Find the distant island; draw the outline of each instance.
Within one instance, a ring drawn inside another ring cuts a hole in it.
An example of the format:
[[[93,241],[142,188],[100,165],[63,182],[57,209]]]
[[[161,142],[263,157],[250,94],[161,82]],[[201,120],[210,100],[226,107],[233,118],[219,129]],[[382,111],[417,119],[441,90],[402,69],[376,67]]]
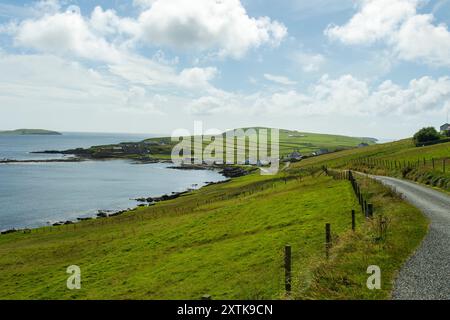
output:
[[[0,136],[3,135],[61,135],[63,134],[55,131],[54,131],[39,129],[16,129],[18,130],[0,131]]]

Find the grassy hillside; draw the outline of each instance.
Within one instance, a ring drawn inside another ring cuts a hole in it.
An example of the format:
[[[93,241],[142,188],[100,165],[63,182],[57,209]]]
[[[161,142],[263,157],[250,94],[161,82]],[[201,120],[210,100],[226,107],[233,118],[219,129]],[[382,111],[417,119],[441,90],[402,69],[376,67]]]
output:
[[[384,299],[389,298],[393,287],[393,280],[406,259],[419,244],[426,232],[428,223],[418,210],[403,201],[401,196],[371,179],[361,176],[356,176],[364,197],[368,203],[372,203],[374,207],[374,218],[367,220],[357,228],[356,232],[349,232],[342,235],[333,249],[330,261],[322,261],[314,271],[310,285],[303,291],[299,291],[295,298],[305,299]],[[381,290],[367,290],[364,286],[367,280],[367,268],[370,264],[380,267],[382,274],[382,283]]]
[[[292,165],[275,176],[261,176],[257,172],[220,184],[212,185],[151,207],[141,207],[123,215],[57,227],[51,227],[0,236],[0,299],[18,298],[51,299],[197,299],[207,293],[218,299],[389,299],[395,274],[425,236],[428,223],[421,213],[387,188],[364,177],[357,177],[366,199],[374,205],[375,217],[368,220],[364,218],[349,182],[326,176],[320,168],[325,166],[339,170],[351,168],[356,170],[410,178],[427,177],[424,181],[448,189],[448,172],[443,170],[442,161],[450,155],[448,143],[416,148],[410,139],[397,142],[338,152],[310,158]],[[286,296],[284,291],[283,248],[288,244],[293,248],[293,291],[291,296]],[[82,273],[82,289],[77,291],[66,290],[66,268],[71,265],[80,265]],[[368,290],[366,286],[367,275],[366,270],[369,265],[378,265],[382,271],[382,290]],[[333,243],[329,260],[325,258],[325,223],[331,223]],[[357,230],[352,232],[350,213],[353,208],[357,213]],[[380,232],[381,221],[387,225],[386,233]],[[282,145],[290,137],[282,136]]]
[[[283,281],[283,248],[287,243],[293,247],[293,298],[361,298],[382,299],[389,298],[393,278],[402,263],[419,243],[426,231],[427,222],[419,212],[379,185],[363,183],[367,198],[374,202],[377,214],[390,216],[389,237],[381,240],[377,235],[377,222],[366,222],[361,213],[349,182],[324,176],[321,171],[294,168],[289,172],[283,172],[276,176],[261,176],[256,173],[223,184],[213,185],[152,207],[140,208],[121,216],[82,222],[76,225],[43,228],[27,233],[16,233],[0,236],[0,299],[175,299],[179,298],[196,299],[207,293],[215,298],[242,299],[285,299]],[[379,264],[383,271],[383,290],[371,291],[366,288],[366,269],[369,264]],[[71,265],[80,265],[82,273],[82,289],[78,291],[66,290],[66,268]],[[330,260],[325,260],[324,231],[325,223],[332,223],[333,243]],[[357,232],[351,232],[350,211],[357,209]]]
[[[332,135],[300,132],[296,131],[280,130],[280,151],[281,155],[285,155],[291,152],[295,149],[299,149],[302,154],[310,154],[321,149],[326,149],[332,152],[338,150],[342,150],[357,147],[360,143],[375,144],[377,140],[373,138],[352,137],[337,135]]]
[[[285,156],[297,150],[306,155],[310,154],[321,149],[326,149],[331,152],[338,150],[348,149],[357,147],[360,143],[375,144],[377,140],[373,138],[351,137],[339,135],[332,135],[286,130],[281,129],[279,132],[279,137],[280,155]],[[173,147],[178,142],[172,142],[171,138],[154,138],[145,140],[144,142],[157,144],[162,142],[164,145],[159,145],[155,145],[152,154],[160,154],[165,155],[170,153]],[[211,136],[205,136],[204,139],[203,148],[211,142]],[[268,129],[256,127],[254,128],[244,128],[245,131],[254,129],[257,134],[260,129]],[[270,136],[268,141],[270,144]],[[226,141],[224,141],[225,147],[226,145]]]
[[[375,144],[377,139],[371,138],[348,137],[346,136],[319,134],[285,130],[279,130],[280,152],[280,156],[284,157],[295,151],[299,151],[302,155],[309,155],[321,149],[325,149],[329,152],[354,148],[363,142],[369,144]],[[161,137],[148,139],[140,142],[125,142],[117,145],[95,146],[86,150],[75,150],[78,154],[88,156],[95,158],[129,158],[145,160],[148,159],[170,159],[171,153],[174,146],[180,142],[173,142],[170,137]],[[198,155],[203,153],[203,151],[213,140],[213,136],[203,136],[202,150],[197,150],[195,144],[192,144],[192,148],[193,156],[199,157]],[[260,129],[266,129],[268,128],[244,128],[245,131],[253,129],[258,134]],[[223,137],[223,144],[226,149],[227,143],[224,132]],[[192,142],[194,141],[194,137],[186,137],[185,139]],[[236,143],[230,147],[236,151]],[[271,138],[268,134],[269,151]],[[249,151],[248,145],[245,151]]]
[[[337,168],[348,168],[365,172],[409,179],[450,191],[450,142],[422,147],[416,147],[411,139],[406,139],[397,142],[375,145],[364,148],[343,151],[338,153],[324,155],[314,158],[308,159],[294,165],[298,167],[319,166],[324,165]]]

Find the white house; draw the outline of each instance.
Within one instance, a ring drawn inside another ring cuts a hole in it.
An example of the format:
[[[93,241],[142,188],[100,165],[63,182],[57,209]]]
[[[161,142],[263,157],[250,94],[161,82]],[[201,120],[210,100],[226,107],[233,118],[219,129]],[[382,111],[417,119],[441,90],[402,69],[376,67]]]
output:
[[[450,124],[448,123],[445,124],[440,127],[440,132],[443,134],[448,134],[448,133],[450,130]]]

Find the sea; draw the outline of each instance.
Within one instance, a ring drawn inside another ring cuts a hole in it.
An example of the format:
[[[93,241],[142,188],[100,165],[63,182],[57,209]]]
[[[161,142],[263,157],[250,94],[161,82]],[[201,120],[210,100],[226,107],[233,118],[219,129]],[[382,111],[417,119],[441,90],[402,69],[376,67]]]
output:
[[[172,165],[165,163],[143,164],[125,160],[104,160],[106,161],[19,163],[0,164],[0,231],[13,229],[41,227],[61,221],[75,220],[79,218],[95,217],[99,210],[107,210],[116,211],[135,207],[139,204],[134,199],[142,197],[153,197],[202,187],[208,182],[218,182],[226,179],[219,172],[210,170],[179,170],[168,168]],[[74,133],[66,132],[61,135],[0,136],[0,159],[33,160],[60,159],[68,156],[49,154],[33,154],[32,151],[63,150],[81,147],[86,148],[90,146],[140,141],[153,135],[94,133]]]

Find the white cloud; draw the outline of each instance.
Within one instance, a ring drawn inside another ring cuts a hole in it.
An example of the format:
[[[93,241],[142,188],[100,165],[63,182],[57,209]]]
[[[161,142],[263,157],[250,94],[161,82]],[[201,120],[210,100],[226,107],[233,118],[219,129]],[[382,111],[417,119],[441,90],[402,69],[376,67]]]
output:
[[[314,72],[319,71],[326,61],[326,58],[321,54],[314,54],[302,52],[297,52],[292,55],[292,58],[295,64],[299,65],[301,69],[305,72]]]
[[[297,84],[297,82],[293,81],[286,77],[282,76],[275,75],[269,74],[264,74],[264,78],[270,81],[274,82],[278,84],[284,85],[288,85],[288,86]]]
[[[120,52],[103,38],[98,36],[92,32],[86,20],[79,14],[71,11],[61,13],[57,13],[53,15],[46,15],[38,20],[28,19],[18,25],[15,36],[15,45],[33,49],[43,53],[48,53],[74,56],[87,59],[109,61],[109,62],[118,61],[121,55]]]
[[[217,68],[213,67],[202,68],[196,67],[194,68],[187,68],[181,71],[177,80],[179,86],[184,86],[189,88],[193,88],[197,87],[202,88],[210,88],[210,81],[214,79],[218,73]]]
[[[112,111],[123,111],[140,112],[150,114],[163,114],[168,105],[180,107],[190,101],[177,91],[184,90],[194,97],[202,93],[217,93],[218,91],[207,82],[214,78],[217,73],[216,68],[197,68],[185,69],[178,73],[170,67],[165,67],[155,64],[148,60],[136,60],[132,63],[111,65],[111,69],[104,69],[96,70],[85,67],[81,63],[74,62],[52,55],[11,55],[0,52],[0,105],[7,106],[25,106],[29,108],[37,108],[43,106],[52,106],[64,109],[69,108],[80,108],[89,113],[101,109]]]
[[[18,105],[36,109],[45,105],[56,105],[62,108],[84,108],[89,112],[99,108],[104,108],[110,111],[132,107],[136,109],[148,109],[147,101],[138,98],[135,86],[129,89],[120,82],[106,74],[82,66],[81,64],[50,55],[16,55],[0,54],[0,61],[0,105]],[[143,89],[140,92],[140,96],[144,95],[151,96],[149,92]],[[5,103],[5,101],[12,101],[15,103]],[[157,112],[156,107],[152,110]]]
[[[138,84],[153,87],[153,86],[171,84],[175,75],[175,71],[171,67],[159,64],[151,60],[139,57],[130,56],[123,63],[111,64],[108,67],[109,71],[113,74],[120,77],[133,84]]]
[[[33,49],[43,54],[58,55],[65,58],[89,60],[105,64],[102,68],[107,69],[109,73],[133,84],[149,86],[157,90],[165,87],[177,90],[186,90],[190,89],[203,90],[214,90],[209,83],[219,72],[215,67],[195,68],[187,68],[178,72],[175,68],[178,62],[177,57],[171,60],[167,59],[161,50],[151,59],[145,58],[135,53],[130,42],[132,41],[129,37],[138,33],[139,25],[135,20],[119,17],[114,10],[104,10],[97,6],[88,18],[83,17],[76,8],[69,7],[66,11],[53,14],[46,14],[37,19],[31,18],[25,20],[18,24],[8,26],[6,31],[14,35],[15,45],[29,49]]]
[[[194,94],[198,91],[212,91],[216,89],[209,83],[219,74],[217,68],[213,67],[200,68],[200,67],[182,69],[179,73],[172,65],[165,65],[155,61],[137,56],[130,55],[122,62],[108,65],[108,69],[113,75],[118,76],[130,83],[137,85],[141,85],[148,86],[154,89],[180,90],[184,90],[190,94]]]
[[[179,62],[179,57],[177,56],[173,58],[167,58],[164,52],[165,51],[159,50],[153,55],[152,60],[160,63],[166,65],[177,65]]]
[[[154,95],[149,94],[145,88],[137,86],[132,86],[124,96],[123,103],[121,109],[129,110],[132,109],[135,111],[146,113],[162,115],[164,114],[162,106],[167,104],[168,99],[158,94]]]
[[[325,115],[336,114],[381,116],[398,115],[416,115],[442,111],[450,105],[450,77],[445,77],[434,79],[428,76],[413,80],[404,88],[389,81],[384,82],[376,88],[371,88],[367,82],[355,78],[350,75],[345,75],[333,80],[325,75],[315,84],[310,87],[306,93],[291,92],[273,94],[268,104],[270,110],[282,112],[286,110],[290,112],[296,111],[300,114],[321,114]]]
[[[91,14],[89,21],[85,21],[93,31],[101,35],[106,36],[112,36],[116,43],[120,40],[125,41],[127,40],[120,37],[128,36],[129,37],[135,34],[139,31],[139,26],[135,20],[131,18],[124,18],[118,16],[115,10],[110,9],[104,10],[99,6],[94,8]]]
[[[402,88],[390,81],[386,81],[380,85],[370,98],[369,104],[380,114],[387,113],[391,113],[411,115],[419,115],[431,112],[441,112],[450,106],[450,77],[443,77],[436,79],[429,77],[423,77],[419,79],[413,79],[409,84],[407,88]]]
[[[187,111],[192,114],[199,116],[200,115],[209,115],[225,113],[230,111],[232,107],[229,100],[225,99],[222,97],[208,96],[204,96],[206,97],[201,97],[192,101],[187,107]]]
[[[331,40],[338,40],[346,44],[372,44],[376,42],[381,42],[388,46],[399,59],[410,61],[418,61],[437,66],[450,66],[450,33],[446,24],[434,24],[434,14],[418,14],[417,9],[425,0],[363,0],[358,6],[358,12],[345,24],[341,26],[330,25],[324,32]]]
[[[405,88],[388,80],[373,88],[365,81],[357,79],[349,74],[334,79],[325,74],[305,91],[292,90],[269,92],[261,92],[251,95],[234,94],[230,93],[206,96],[193,101],[190,105],[188,110],[193,114],[206,115],[230,113],[237,113],[249,115],[259,114],[288,116],[292,115],[299,116],[324,115],[329,116],[353,116],[388,117],[392,115],[411,116],[418,116],[430,114],[437,114],[450,107],[450,77],[435,78],[427,77],[412,80]]]
[[[344,26],[337,26],[331,25],[325,30],[325,34],[332,39],[336,39],[348,44],[372,43],[378,40],[381,40],[397,29],[400,24],[408,18],[416,14],[416,8],[420,0],[363,0],[358,3],[358,11]]]
[[[187,105],[186,110],[189,114],[196,116],[209,116],[220,115],[221,117],[233,115],[240,118],[244,115],[249,116],[252,118],[261,115],[271,115],[262,105],[262,101],[266,101],[267,97],[266,93],[258,92],[253,94],[249,94],[230,92],[220,90],[216,90],[208,95],[194,99]]]
[[[282,75],[264,74],[264,79],[280,85],[257,83],[265,88],[253,93],[223,91],[212,85],[221,72],[215,67],[207,65],[204,59],[193,65],[186,65],[186,59],[165,55],[163,49],[146,57],[138,53],[146,50],[143,46],[156,47],[165,46],[179,50],[199,50],[203,56],[240,58],[254,49],[263,46],[278,46],[288,33],[284,25],[267,17],[251,17],[238,0],[223,1],[135,0],[134,3],[141,12],[135,17],[123,17],[113,10],[105,10],[99,7],[83,17],[74,6],[74,12],[61,12],[58,0],[41,2],[30,14],[18,22],[0,26],[0,31],[10,34],[19,48],[36,54],[10,55],[0,52],[0,104],[11,110],[21,108],[29,116],[62,110],[77,110],[80,116],[101,111],[103,116],[91,119],[102,119],[109,113],[124,112],[117,122],[131,118],[127,112],[158,116],[170,109],[170,119],[185,121],[192,115],[215,115],[218,122],[225,122],[226,117],[246,120],[258,116],[272,119],[278,117],[284,122],[296,121],[304,116],[362,116],[386,118],[392,115],[406,115],[423,116],[436,113],[450,107],[450,78],[421,77],[403,86],[388,80],[377,86],[350,75],[333,78],[325,75],[305,89],[297,89],[296,82]],[[358,7],[358,13],[343,26],[330,26],[326,32],[328,37],[349,44],[384,44],[383,55],[376,53],[379,63],[366,62],[376,69],[389,69],[391,56],[410,61],[422,61],[434,65],[450,65],[450,38],[447,26],[436,22],[432,15],[418,14],[416,10],[420,0],[363,0]],[[318,72],[326,62],[325,56],[305,50],[289,56],[305,72]],[[45,113],[40,108],[52,107]],[[171,124],[161,122],[160,127]]]
[[[246,54],[251,48],[257,48],[265,44],[276,46],[286,37],[287,30],[284,25],[267,17],[254,18],[249,16],[239,0],[216,1],[206,0],[187,1],[181,0],[156,0],[154,1],[137,1],[141,4],[145,2],[150,7],[138,17],[140,29],[137,39],[150,45],[158,45],[167,46],[179,49],[187,49],[199,51],[218,50],[220,56],[229,56],[235,58],[239,58]]]
[[[399,58],[409,61],[419,60],[431,65],[441,66],[445,65],[450,67],[450,33],[446,24],[433,25],[433,15],[416,15],[405,22],[394,36],[392,40],[393,47]]]
[[[354,78],[350,75],[345,75],[336,79],[330,79],[328,75],[323,75],[318,82],[310,86],[306,92],[300,92],[295,90],[291,90],[287,92],[277,92],[267,97],[265,101],[261,100],[259,103],[269,112],[274,113],[306,115],[322,114],[333,114],[345,112],[350,112],[354,113],[363,106],[369,95],[369,89],[367,83]]]
[[[118,59],[122,49],[132,49],[136,46],[165,46],[179,50],[205,51],[223,57],[241,58],[250,50],[264,45],[278,46],[288,33],[284,25],[267,17],[250,17],[239,0],[216,1],[200,0],[189,2],[181,0],[134,1],[142,9],[138,17],[121,17],[113,10],[104,10],[97,5],[89,17],[82,16],[78,7],[71,6],[61,13],[59,2],[55,0],[39,1],[39,15],[27,18],[17,25],[13,33],[17,46],[34,49],[46,53],[61,53],[77,55],[83,58],[97,60],[102,58],[109,61]]]

